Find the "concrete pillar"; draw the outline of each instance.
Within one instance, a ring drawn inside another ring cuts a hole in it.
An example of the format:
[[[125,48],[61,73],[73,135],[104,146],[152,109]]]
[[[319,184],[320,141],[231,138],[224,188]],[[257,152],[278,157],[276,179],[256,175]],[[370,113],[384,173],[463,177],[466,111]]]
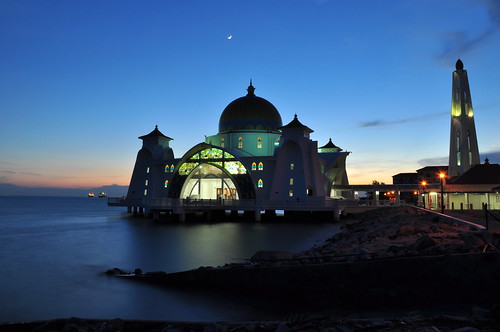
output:
[[[254,221],[259,222],[261,221],[261,212],[260,210],[256,210],[255,213]]]
[[[179,222],[185,222],[186,218],[186,213],[184,211],[180,211],[182,212],[179,212]]]
[[[204,216],[207,221],[211,221],[212,219],[212,211],[210,210],[208,210],[204,212]]]
[[[335,221],[339,221],[340,219],[339,209],[333,209],[333,220]]]
[[[160,211],[156,210],[155,210],[152,211],[153,219],[154,221],[158,221],[160,216]]]
[[[136,216],[137,214],[137,207],[133,207],[133,215]]]
[[[131,206],[127,206],[127,213],[131,213],[132,211],[132,207]]]

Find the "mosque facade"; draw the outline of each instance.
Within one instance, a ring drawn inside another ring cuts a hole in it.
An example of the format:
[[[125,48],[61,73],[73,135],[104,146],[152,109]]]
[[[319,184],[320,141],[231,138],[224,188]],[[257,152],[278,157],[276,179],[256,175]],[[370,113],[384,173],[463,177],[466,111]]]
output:
[[[276,107],[266,99],[256,96],[254,85],[250,82],[245,96],[236,99],[227,105],[220,116],[218,132],[191,148],[181,158],[175,158],[170,144],[171,138],[165,135],[157,127],[148,134],[139,137],[143,144],[137,155],[125,203],[129,207],[159,207],[158,202],[164,202],[165,210],[170,205],[191,203],[200,201],[221,202],[278,202],[300,202],[302,207],[340,198],[343,192],[331,188],[336,185],[349,185],[346,169],[346,159],[349,153],[335,145],[330,139],[328,143],[319,147],[317,141],[312,140],[310,136],[314,131],[300,122],[297,115],[284,126],[280,114]]]

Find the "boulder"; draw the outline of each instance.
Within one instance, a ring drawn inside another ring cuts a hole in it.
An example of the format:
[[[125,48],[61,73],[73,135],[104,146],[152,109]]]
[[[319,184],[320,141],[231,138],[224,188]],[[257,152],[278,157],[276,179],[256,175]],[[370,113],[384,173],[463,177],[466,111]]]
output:
[[[289,252],[275,251],[271,251],[261,250],[256,253],[251,257],[251,261],[269,261],[284,260],[288,260],[293,259],[294,256],[295,255]]]

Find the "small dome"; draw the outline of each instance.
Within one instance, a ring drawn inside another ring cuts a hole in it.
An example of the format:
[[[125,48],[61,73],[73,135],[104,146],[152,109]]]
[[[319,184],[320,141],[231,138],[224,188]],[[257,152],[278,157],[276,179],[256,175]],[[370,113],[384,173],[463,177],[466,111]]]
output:
[[[237,130],[251,130],[272,131],[276,131],[278,127],[282,127],[282,119],[277,109],[270,102],[263,98],[257,97],[254,93],[255,89],[251,81],[247,90],[248,94],[233,101],[225,108],[221,115],[219,123],[219,133]]]
[[[464,65],[462,61],[459,58],[456,63],[456,70],[462,70],[464,69]]]

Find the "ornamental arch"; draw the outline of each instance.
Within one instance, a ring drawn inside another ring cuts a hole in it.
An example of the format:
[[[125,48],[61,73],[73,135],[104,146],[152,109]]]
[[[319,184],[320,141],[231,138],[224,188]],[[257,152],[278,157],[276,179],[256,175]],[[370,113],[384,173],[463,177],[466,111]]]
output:
[[[168,198],[214,199],[251,199],[255,198],[255,187],[249,174],[245,166],[234,155],[219,147],[204,143],[200,143],[187,152],[181,159],[177,166],[168,189]]]

